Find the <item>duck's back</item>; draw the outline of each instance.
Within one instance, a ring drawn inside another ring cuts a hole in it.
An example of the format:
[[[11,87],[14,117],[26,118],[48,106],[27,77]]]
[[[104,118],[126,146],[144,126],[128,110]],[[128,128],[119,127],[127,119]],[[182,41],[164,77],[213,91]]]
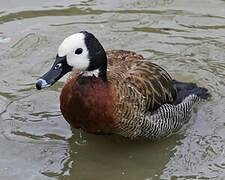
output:
[[[151,112],[155,110],[162,105],[168,103],[172,103],[176,97],[176,91],[172,80],[170,76],[164,69],[157,65],[152,63],[148,60],[146,60],[141,56],[137,54],[131,52],[125,51],[112,51],[111,54],[114,52],[117,56],[113,58],[109,58],[109,65],[112,64],[112,66],[109,66],[107,76],[108,80],[115,87],[115,91],[117,91],[118,98],[120,101],[119,103],[130,103],[134,105],[137,104],[145,111],[149,111]],[[120,54],[119,56],[116,54]]]

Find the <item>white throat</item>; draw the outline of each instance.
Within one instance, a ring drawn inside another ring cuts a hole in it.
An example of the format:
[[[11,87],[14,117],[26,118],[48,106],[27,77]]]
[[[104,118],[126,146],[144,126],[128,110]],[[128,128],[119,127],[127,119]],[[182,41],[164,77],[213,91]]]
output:
[[[93,76],[94,74],[95,77],[99,77],[99,73],[100,73],[99,69],[95,69],[97,70],[90,71],[86,71],[82,72],[82,76],[88,77],[89,76]]]

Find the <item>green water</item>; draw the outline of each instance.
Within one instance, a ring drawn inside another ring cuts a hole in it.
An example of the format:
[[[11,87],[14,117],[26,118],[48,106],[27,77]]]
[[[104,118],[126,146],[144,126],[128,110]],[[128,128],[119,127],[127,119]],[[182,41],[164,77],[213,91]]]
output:
[[[81,1],[63,0],[54,1],[46,0],[33,1],[25,0],[0,1],[0,143],[0,180],[40,180],[62,179],[85,180],[142,180],[169,179],[173,180],[198,179],[225,179],[225,56],[225,1],[219,0],[111,0],[86,0]],[[54,60],[58,46],[65,37],[81,30],[86,30],[95,34],[106,49],[122,49],[136,51],[168,70],[173,77],[179,80],[194,82],[209,89],[212,97],[209,101],[202,103],[196,107],[189,122],[176,134],[164,140],[157,142],[130,141],[116,136],[100,136],[88,134],[72,128],[67,123],[63,118],[59,109],[59,96],[66,77],[52,87],[38,92],[34,87],[35,81],[49,69]]]

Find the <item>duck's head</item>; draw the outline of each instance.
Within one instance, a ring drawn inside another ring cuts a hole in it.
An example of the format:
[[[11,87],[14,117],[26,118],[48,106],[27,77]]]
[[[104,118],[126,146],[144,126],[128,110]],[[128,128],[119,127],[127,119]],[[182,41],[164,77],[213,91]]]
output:
[[[59,47],[55,62],[54,63],[50,70],[39,79],[36,84],[36,88],[39,90],[52,85],[68,72],[73,71],[78,71],[91,72],[96,76],[100,78],[104,81],[106,81],[107,57],[104,49],[100,43],[95,37],[94,35],[90,33],[85,31],[80,31],[82,32],[74,34],[64,39],[64,40]]]

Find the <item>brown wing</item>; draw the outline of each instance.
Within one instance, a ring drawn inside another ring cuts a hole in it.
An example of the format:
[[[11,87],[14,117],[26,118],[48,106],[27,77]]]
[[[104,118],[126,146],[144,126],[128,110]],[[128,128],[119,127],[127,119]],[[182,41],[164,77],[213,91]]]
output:
[[[108,63],[108,67],[109,67],[113,66],[118,63],[122,63],[123,61],[132,60],[130,59],[140,60],[145,58],[141,55],[131,51],[117,50],[113,50],[111,51],[106,51]]]
[[[108,74],[108,79],[118,87],[117,93],[119,93],[119,96],[125,96],[130,97],[134,101],[138,102],[141,94],[145,100],[140,101],[145,104],[139,105],[146,109],[140,108],[135,108],[144,111],[153,111],[163,104],[168,103],[172,103],[172,102],[176,96],[176,91],[173,86],[173,82],[170,76],[164,69],[157,65],[152,63],[148,60],[142,59],[137,59],[131,56],[127,57],[127,61],[119,62],[109,69]],[[121,101],[124,101],[124,103],[130,103],[127,97],[127,102],[123,99],[120,98]]]

